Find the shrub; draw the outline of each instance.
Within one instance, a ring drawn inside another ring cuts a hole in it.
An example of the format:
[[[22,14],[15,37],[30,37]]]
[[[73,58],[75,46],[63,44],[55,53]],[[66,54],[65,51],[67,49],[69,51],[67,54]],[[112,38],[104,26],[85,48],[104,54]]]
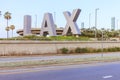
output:
[[[112,48],[112,52],[116,52],[118,50],[115,48],[116,47]]]
[[[117,50],[114,48],[108,48],[108,52],[115,52]]]
[[[115,47],[116,49],[116,51],[120,51],[120,47]]]
[[[92,53],[96,52],[96,49],[92,48],[87,48],[88,53]]]
[[[60,50],[61,52],[66,54],[66,52],[67,54],[69,50],[66,48],[61,48]]]
[[[75,50],[70,50],[69,52],[70,54],[75,52],[73,51]]]
[[[88,53],[89,52],[88,48],[83,48],[80,50],[84,53]]]
[[[111,49],[111,52],[115,52],[120,50],[120,48],[118,47],[109,48]]]
[[[112,52],[111,48],[108,48],[108,52]]]
[[[102,49],[97,49],[96,52],[102,52]]]
[[[78,46],[75,50],[76,53],[90,53],[91,52],[89,48],[80,48]]]
[[[108,52],[108,49],[107,48],[103,48],[103,52]]]
[[[75,49],[76,54],[77,53],[81,53],[82,51],[82,49],[78,47]]]

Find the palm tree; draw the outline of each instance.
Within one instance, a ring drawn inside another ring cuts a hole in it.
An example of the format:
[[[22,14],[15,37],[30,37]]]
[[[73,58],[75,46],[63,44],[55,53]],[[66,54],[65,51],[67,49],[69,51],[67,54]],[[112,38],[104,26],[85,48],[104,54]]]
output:
[[[10,28],[12,31],[12,38],[13,36],[13,31],[15,28],[15,26],[13,25],[11,25]]]
[[[7,38],[9,38],[9,30],[10,30],[9,26],[4,29],[7,31]]]
[[[12,19],[11,18],[11,12],[10,14],[7,10],[7,12],[5,12],[4,17],[7,21],[7,27],[8,25],[8,20]]]
[[[8,22],[11,18],[11,12],[10,14],[7,10],[7,12],[5,12],[4,17],[7,21],[7,25],[6,29],[7,33],[7,39],[9,37],[8,34],[9,36],[8,30],[9,32]]]

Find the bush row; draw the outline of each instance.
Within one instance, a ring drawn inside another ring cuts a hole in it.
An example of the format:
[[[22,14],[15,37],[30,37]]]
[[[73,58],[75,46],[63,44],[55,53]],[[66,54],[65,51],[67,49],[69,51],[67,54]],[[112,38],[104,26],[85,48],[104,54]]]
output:
[[[60,53],[66,54],[79,53],[92,53],[105,52],[116,52],[120,51],[120,47],[116,47],[106,48],[101,49],[87,48],[82,48],[78,47],[74,49],[62,48],[60,49]]]

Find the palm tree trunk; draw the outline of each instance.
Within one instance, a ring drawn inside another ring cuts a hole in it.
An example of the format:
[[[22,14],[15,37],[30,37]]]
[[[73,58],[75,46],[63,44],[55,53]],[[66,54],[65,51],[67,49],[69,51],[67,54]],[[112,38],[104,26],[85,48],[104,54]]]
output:
[[[8,26],[8,18],[7,20],[7,28]]]
[[[13,29],[12,31],[12,39],[13,37]]]
[[[9,34],[7,30],[7,38],[9,38]],[[7,20],[7,28],[8,26],[8,18]]]
[[[7,30],[7,38],[9,38],[9,32]]]

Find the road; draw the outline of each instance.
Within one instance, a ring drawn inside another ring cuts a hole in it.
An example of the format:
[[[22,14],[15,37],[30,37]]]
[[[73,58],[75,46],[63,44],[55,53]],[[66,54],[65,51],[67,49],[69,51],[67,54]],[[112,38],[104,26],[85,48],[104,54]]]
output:
[[[108,53],[104,53],[90,54],[83,54],[69,55],[64,55],[50,56],[36,56],[32,57],[34,56],[30,57],[0,57],[0,62],[10,62],[23,61],[28,61],[33,60],[31,61],[36,60],[49,60],[62,59],[66,59],[79,58],[86,58],[97,57],[101,57],[103,54],[104,57],[115,56],[115,57],[118,56],[116,57],[120,56],[120,52],[112,52]]]
[[[70,67],[71,66],[63,67],[65,68],[54,69],[57,67],[53,67],[53,69],[51,70],[41,70],[42,68],[40,70],[34,71],[35,70],[28,72],[12,73],[7,74],[9,73],[1,74],[0,72],[0,80],[120,80],[120,62],[111,62],[113,63],[97,64],[91,64],[93,65],[85,66],[81,67],[81,65],[77,65],[77,66],[74,65]]]

